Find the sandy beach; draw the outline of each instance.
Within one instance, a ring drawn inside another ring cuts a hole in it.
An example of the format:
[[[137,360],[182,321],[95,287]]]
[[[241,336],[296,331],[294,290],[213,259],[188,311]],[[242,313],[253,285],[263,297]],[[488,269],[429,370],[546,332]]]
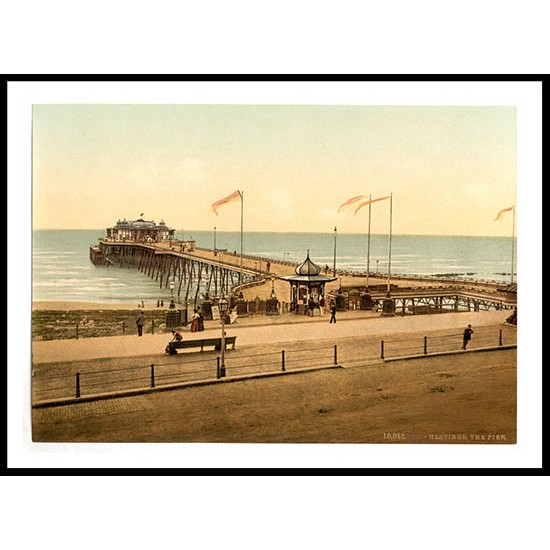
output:
[[[49,301],[32,301],[32,311],[70,311],[85,310],[92,311],[115,310],[136,310],[141,309],[141,305],[136,302],[128,303],[90,302]],[[156,303],[144,303],[144,309],[157,309]]]

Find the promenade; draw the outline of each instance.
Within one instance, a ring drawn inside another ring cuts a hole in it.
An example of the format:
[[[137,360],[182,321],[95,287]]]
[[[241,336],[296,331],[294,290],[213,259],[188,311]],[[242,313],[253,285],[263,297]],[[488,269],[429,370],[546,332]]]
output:
[[[371,312],[338,312],[336,323],[329,324],[329,315],[311,318],[292,314],[277,316],[258,316],[246,318],[238,318],[236,324],[226,325],[226,335],[237,337],[236,345],[238,349],[251,346],[280,344],[294,342],[312,342],[318,340],[332,340],[368,336],[381,338],[405,334],[455,330],[459,335],[467,324],[471,324],[475,328],[504,323],[510,311],[492,311],[449,313],[431,315],[383,317]],[[81,361],[91,359],[164,355],[165,346],[171,338],[170,333],[152,334],[89,338],[69,340],[38,341],[32,342],[32,361],[35,366],[42,363]],[[185,330],[185,339],[215,337],[221,336],[221,327],[217,321],[207,321],[203,332],[193,334]]]
[[[33,369],[37,380],[56,382],[61,375],[69,385],[69,393],[58,397],[73,397],[74,372],[81,371],[85,377],[83,391],[88,394],[90,382],[100,373],[105,385],[94,391],[111,391],[122,386],[109,382],[109,376],[132,378],[137,372],[148,376],[148,363],[162,364],[159,370],[182,385],[173,391],[138,392],[134,395],[33,409],[33,441],[61,442],[207,442],[490,443],[515,443],[516,387],[516,349],[491,347],[494,351],[473,350],[484,332],[497,333],[501,327],[513,339],[516,327],[505,326],[506,311],[485,311],[402,317],[359,316],[362,312],[341,312],[336,324],[329,324],[329,316],[310,318],[290,314],[274,321],[268,316],[238,319],[238,324],[227,326],[227,334],[237,336],[236,350],[227,352],[229,384],[185,385],[185,380],[215,379],[215,358],[220,352],[188,352],[169,357],[163,353],[169,334],[151,334],[33,342]],[[414,360],[381,361],[379,354],[381,339],[423,342],[423,335],[436,339],[438,334],[453,335],[457,344],[467,323],[475,329],[472,350]],[[338,362],[343,368],[253,379],[238,378],[243,374],[280,370],[280,365],[269,366],[270,361],[280,362],[282,348],[288,350],[291,372],[293,359],[307,357],[305,368],[332,364],[332,346],[338,345]],[[220,336],[221,326],[212,320],[198,336]],[[185,338],[195,338],[197,334],[185,333]],[[56,397],[47,391],[43,398]]]

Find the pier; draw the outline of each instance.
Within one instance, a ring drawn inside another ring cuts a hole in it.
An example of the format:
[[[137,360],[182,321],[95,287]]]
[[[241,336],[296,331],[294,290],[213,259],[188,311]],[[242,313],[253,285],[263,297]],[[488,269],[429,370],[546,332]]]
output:
[[[268,300],[271,294],[275,293],[279,299],[285,300],[289,294],[288,284],[279,278],[292,274],[297,264],[288,261],[248,255],[241,257],[236,251],[232,252],[195,247],[186,248],[185,241],[174,240],[151,243],[106,239],[100,240],[90,258],[96,265],[135,268],[158,283],[160,288],[170,288],[170,283],[174,282],[174,291],[178,302],[197,305],[205,292],[212,297],[242,293],[245,300]],[[391,298],[394,302],[396,314],[416,314],[455,311],[469,311],[515,309],[517,305],[517,284],[511,293],[506,284],[486,281],[474,281],[434,277],[403,275],[391,275]],[[364,309],[361,297],[366,292],[365,273],[337,271],[337,281],[327,286],[327,293],[334,296],[340,293],[344,296],[343,309]],[[385,287],[386,275],[371,273],[369,290],[370,300],[368,309],[380,309],[388,294]],[[259,313],[261,309],[257,307],[253,310]],[[94,257],[101,261],[94,262]]]
[[[200,290],[214,296],[229,295],[235,286],[252,281],[258,275],[258,271],[247,267],[240,268],[237,255],[231,262],[216,256],[210,257],[206,254],[202,254],[196,249],[187,252],[179,241],[170,241],[155,243],[146,243],[118,241],[101,239],[99,245],[104,264],[122,267],[132,267],[159,283],[159,288],[169,288],[171,281],[176,283],[174,287],[178,301],[198,303]]]

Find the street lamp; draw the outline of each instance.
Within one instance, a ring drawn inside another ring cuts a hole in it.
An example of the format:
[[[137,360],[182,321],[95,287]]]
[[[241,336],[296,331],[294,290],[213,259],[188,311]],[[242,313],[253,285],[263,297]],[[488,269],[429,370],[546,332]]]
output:
[[[174,281],[170,281],[169,286],[170,286],[171,294],[171,301],[169,307],[170,309],[174,309],[175,308],[174,295],[174,288],[175,284]]]
[[[333,277],[337,276],[336,275],[336,242],[337,232],[337,228],[335,225],[334,232],[334,251],[333,270]]]
[[[227,300],[223,295],[218,304],[221,321],[222,330],[221,343],[221,363],[220,367],[219,378],[226,377],[225,362],[225,316],[229,305]]]

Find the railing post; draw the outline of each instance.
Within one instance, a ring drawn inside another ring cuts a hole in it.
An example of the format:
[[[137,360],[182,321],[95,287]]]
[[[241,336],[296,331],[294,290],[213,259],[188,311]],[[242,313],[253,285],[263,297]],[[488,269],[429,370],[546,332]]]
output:
[[[335,366],[338,365],[337,352],[337,345],[334,345],[334,364]]]
[[[154,364],[151,364],[151,388],[155,388],[155,368]]]
[[[79,326],[77,322],[76,324],[76,338],[78,341],[79,337]]]
[[[427,352],[427,336],[424,336],[424,353],[426,356]]]
[[[499,329],[499,346],[502,346],[502,329]]]
[[[384,342],[385,341],[381,340],[381,359],[384,359]]]
[[[217,379],[219,379],[221,378],[220,365],[220,357],[217,357]]]
[[[78,371],[76,374],[76,398],[80,398],[81,394],[80,383],[80,374]]]
[[[282,371],[285,372],[285,352],[286,351],[282,350]]]

